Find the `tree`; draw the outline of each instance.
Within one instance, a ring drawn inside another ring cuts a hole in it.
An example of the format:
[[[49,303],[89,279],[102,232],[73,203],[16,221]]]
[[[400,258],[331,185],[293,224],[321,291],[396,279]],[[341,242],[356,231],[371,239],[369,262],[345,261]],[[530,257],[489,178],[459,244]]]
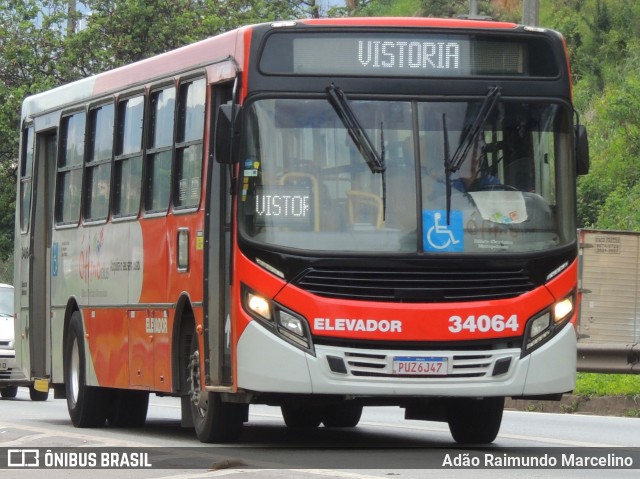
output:
[[[21,103],[26,97],[68,82],[155,55],[223,32],[244,24],[315,15],[318,11],[313,1],[257,0],[6,0],[0,3],[0,262],[13,253],[13,242],[17,156],[21,125],[20,118]]]
[[[578,181],[578,211],[580,226],[609,229],[640,230],[640,216],[637,206],[640,195],[640,119],[637,114],[640,109],[640,79],[637,72],[640,68],[640,31],[637,20],[640,16],[640,5],[636,2],[619,2],[567,0],[551,4],[543,13],[542,17],[545,25],[563,32],[567,40],[575,84],[574,91],[575,102],[589,130],[591,161],[591,172]]]
[[[19,126],[18,122],[21,103],[24,97],[51,87],[66,79],[61,73],[58,66],[63,53],[62,42],[62,34],[59,24],[64,12],[60,9],[62,2],[55,0],[48,1],[46,13],[38,0],[11,0],[0,7],[0,146],[0,165],[15,163]]]
[[[22,100],[27,96],[52,87],[66,79],[64,72],[59,69],[60,61],[64,53],[63,44],[64,30],[63,26],[66,13],[64,2],[57,0],[42,2],[35,0],[9,0],[0,5],[0,262],[5,262],[13,253],[13,243],[17,157],[20,127],[20,112]]]
[[[86,76],[127,64],[212,36],[245,24],[293,18],[308,2],[297,1],[231,0],[84,0],[90,12],[85,19],[85,28],[65,40],[66,55],[64,59],[69,71]]]
[[[0,164],[0,206],[0,237],[0,265],[8,259],[13,254],[14,234],[15,189],[15,167],[7,162],[6,164]]]
[[[13,221],[21,103],[26,96],[203,39],[245,24],[319,16],[413,15],[454,17],[469,12],[469,0],[345,0],[344,6],[323,11],[318,0],[6,0],[0,3],[0,262],[12,254]],[[567,41],[574,80],[574,101],[589,130],[592,162],[592,173],[579,179],[578,207],[581,224],[586,226],[640,229],[636,206],[640,193],[640,119],[636,114],[640,109],[640,10],[640,2],[608,2],[604,0],[564,0],[557,2],[541,2],[541,25],[562,31]],[[480,14],[517,22],[521,5],[519,0],[478,1]]]

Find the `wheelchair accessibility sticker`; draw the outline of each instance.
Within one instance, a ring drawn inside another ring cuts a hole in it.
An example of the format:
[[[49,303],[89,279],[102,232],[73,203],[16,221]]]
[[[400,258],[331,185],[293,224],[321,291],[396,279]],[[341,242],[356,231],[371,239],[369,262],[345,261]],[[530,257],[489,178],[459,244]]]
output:
[[[423,245],[424,250],[430,252],[460,252],[464,251],[464,243],[463,216],[462,211],[450,211],[450,224],[447,226],[447,214],[446,210],[423,210],[423,230],[424,232]]]

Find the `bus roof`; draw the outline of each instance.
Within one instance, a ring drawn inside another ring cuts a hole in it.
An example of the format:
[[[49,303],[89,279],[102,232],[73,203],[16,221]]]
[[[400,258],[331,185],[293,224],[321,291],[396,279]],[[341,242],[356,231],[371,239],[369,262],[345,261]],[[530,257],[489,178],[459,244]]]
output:
[[[298,22],[308,25],[319,26],[323,25],[332,26],[353,26],[364,27],[368,26],[409,27],[455,28],[476,29],[513,29],[518,27],[516,23],[500,22],[482,19],[483,20],[448,18],[416,17],[347,17],[345,18],[305,19]]]
[[[26,98],[22,107],[22,118],[25,119],[35,115],[96,97],[105,96],[112,92],[121,91],[183,72],[233,58],[241,69],[244,56],[244,45],[239,39],[248,28],[241,28],[213,37],[161,54],[61,86]]]
[[[232,58],[236,63],[238,68],[243,69],[251,30],[259,25],[250,25],[127,65],[70,83],[26,98],[22,108],[22,116],[23,120],[54,110],[131,88],[163,78]],[[317,27],[323,26],[360,27],[420,27],[476,29],[516,29],[518,24],[483,20],[450,19],[411,17],[364,17],[354,18],[305,19],[288,22],[276,22],[269,24],[286,26],[303,25]]]

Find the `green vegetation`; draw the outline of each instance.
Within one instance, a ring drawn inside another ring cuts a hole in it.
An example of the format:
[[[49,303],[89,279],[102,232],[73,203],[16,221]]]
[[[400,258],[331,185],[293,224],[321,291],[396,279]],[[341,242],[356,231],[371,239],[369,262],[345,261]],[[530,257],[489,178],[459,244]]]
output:
[[[9,0],[0,6],[0,265],[13,253],[13,225],[20,105],[25,96],[202,39],[244,24],[283,19],[316,16],[429,16],[452,17],[468,13],[469,0],[345,0],[344,7],[319,8],[323,4],[314,0],[217,0],[167,2],[159,0]],[[592,165],[590,174],[578,179],[579,226],[605,229],[640,230],[640,148],[640,22],[640,2],[595,0],[541,0],[540,25],[562,31],[567,41],[574,80],[574,94],[576,106],[589,130]],[[520,0],[478,0],[478,14],[508,21],[520,21],[522,14]]]
[[[636,206],[640,199],[640,118],[637,113],[640,107],[640,30],[636,19],[640,19],[640,2],[610,2],[603,0],[568,0],[563,2],[545,2],[541,17],[541,23],[564,33],[568,43],[575,85],[574,92],[576,105],[589,131],[592,166],[589,175],[579,179],[578,204],[581,226],[617,230],[640,230],[640,212]]]
[[[640,375],[624,374],[607,374],[585,373],[578,373],[576,388],[573,394],[584,396],[623,396],[640,400]]]

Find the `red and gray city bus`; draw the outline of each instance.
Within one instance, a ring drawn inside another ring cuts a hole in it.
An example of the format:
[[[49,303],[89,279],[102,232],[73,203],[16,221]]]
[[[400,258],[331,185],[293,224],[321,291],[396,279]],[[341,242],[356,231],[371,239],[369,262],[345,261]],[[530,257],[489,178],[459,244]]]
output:
[[[565,42],[557,32],[500,22],[411,18],[347,18],[291,21],[249,26],[27,98],[23,104],[16,223],[16,356],[26,376],[37,387],[66,399],[72,423],[78,427],[141,425],[145,421],[150,393],[181,398],[183,426],[193,426],[201,442],[236,441],[252,403],[280,406],[287,427],[356,427],[364,405],[404,407],[408,419],[446,421],[458,443],[493,442],[500,427],[505,396],[556,399],[574,387],[576,363],[577,256],[575,178],[589,168],[586,134],[574,110]]]

